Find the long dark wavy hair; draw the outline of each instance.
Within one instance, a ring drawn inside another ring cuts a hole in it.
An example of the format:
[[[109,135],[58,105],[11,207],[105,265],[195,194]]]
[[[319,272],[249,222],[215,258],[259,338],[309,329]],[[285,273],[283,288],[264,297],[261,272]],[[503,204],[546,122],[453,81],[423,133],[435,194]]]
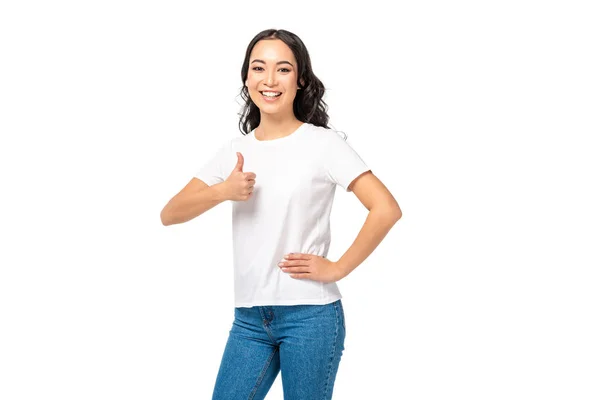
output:
[[[249,133],[260,124],[260,110],[251,99],[248,90],[245,85],[248,75],[250,55],[257,42],[264,39],[270,40],[279,39],[285,43],[292,51],[297,62],[297,83],[300,88],[297,92],[293,104],[293,109],[295,116],[298,120],[329,129],[329,117],[327,113],[328,106],[322,99],[325,93],[325,88],[323,84],[313,73],[311,62],[308,51],[300,38],[295,34],[285,30],[268,29],[259,33],[252,39],[247,48],[245,58],[241,70],[242,86],[240,94],[245,103],[240,113],[239,128],[244,135]],[[304,85],[300,84],[302,79]]]

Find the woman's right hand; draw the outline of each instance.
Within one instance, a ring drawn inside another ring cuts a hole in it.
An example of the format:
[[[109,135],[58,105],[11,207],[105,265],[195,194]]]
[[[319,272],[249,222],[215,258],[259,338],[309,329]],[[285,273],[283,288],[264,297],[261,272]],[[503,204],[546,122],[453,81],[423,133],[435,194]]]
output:
[[[243,172],[243,167],[244,159],[241,153],[237,152],[238,161],[230,175],[223,183],[226,196],[229,200],[238,201],[245,201],[251,198],[255,183],[256,174],[249,172]]]

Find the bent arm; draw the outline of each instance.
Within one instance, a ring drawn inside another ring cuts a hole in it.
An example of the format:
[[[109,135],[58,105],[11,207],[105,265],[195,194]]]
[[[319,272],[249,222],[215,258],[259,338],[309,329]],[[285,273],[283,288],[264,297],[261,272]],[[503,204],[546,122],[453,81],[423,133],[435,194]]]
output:
[[[350,247],[335,264],[339,267],[342,278],[348,275],[366,259],[382,241],[394,225],[402,216],[402,212],[396,200],[383,183],[370,171],[362,174],[353,181],[349,186],[349,190],[353,191],[356,196],[369,211],[368,215],[363,226],[359,232],[355,240]]]
[[[369,212],[364,224],[351,246],[335,264],[340,268],[342,277],[347,276],[367,258],[383,240],[393,226],[400,218],[396,209],[381,207],[373,207]]]

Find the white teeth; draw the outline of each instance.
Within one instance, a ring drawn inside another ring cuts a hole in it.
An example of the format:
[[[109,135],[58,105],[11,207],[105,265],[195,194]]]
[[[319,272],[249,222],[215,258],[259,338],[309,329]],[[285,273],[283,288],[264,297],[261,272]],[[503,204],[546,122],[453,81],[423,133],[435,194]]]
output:
[[[269,97],[275,97],[281,94],[281,92],[263,92],[263,95]]]

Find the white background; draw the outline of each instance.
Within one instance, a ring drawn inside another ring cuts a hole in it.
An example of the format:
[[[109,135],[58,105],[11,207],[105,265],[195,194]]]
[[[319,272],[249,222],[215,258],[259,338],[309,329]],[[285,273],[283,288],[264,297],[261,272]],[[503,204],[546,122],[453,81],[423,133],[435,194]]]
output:
[[[204,5],[199,1],[4,1],[0,7],[0,155],[2,230],[0,293],[0,398],[8,400],[209,399],[233,317],[231,203],[224,203],[188,223],[164,227],[158,214],[224,141],[238,135],[240,72],[246,47],[256,33],[272,27],[296,32],[308,47],[316,75],[325,83],[332,126],[348,134],[348,141],[395,196],[405,214],[370,257],[338,285],[343,293],[348,332],[334,392],[334,399],[503,399],[600,399],[599,256],[599,149],[600,71],[598,14],[587,1],[439,1],[359,3],[239,1]],[[333,209],[331,259],[339,259],[355,238],[368,213],[356,197],[338,189]],[[279,375],[266,399],[283,399]]]

